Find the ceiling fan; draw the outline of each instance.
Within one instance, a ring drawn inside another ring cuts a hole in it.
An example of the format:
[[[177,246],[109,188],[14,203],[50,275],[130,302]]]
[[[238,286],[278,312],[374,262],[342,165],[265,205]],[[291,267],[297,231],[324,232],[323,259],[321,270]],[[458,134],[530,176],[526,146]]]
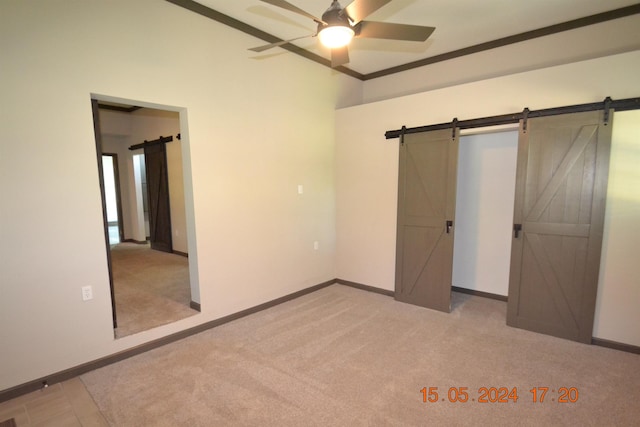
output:
[[[259,0],[264,2],[290,11],[309,18],[317,23],[317,33],[256,47],[248,50],[260,52],[300,39],[317,36],[323,45],[331,49],[331,67],[336,67],[349,62],[348,45],[353,37],[416,41],[425,41],[433,32],[436,28],[423,26],[369,21],[364,21],[365,18],[392,0],[356,0],[343,8],[337,0],[333,0],[330,6],[322,15],[321,19],[307,12],[284,0]]]

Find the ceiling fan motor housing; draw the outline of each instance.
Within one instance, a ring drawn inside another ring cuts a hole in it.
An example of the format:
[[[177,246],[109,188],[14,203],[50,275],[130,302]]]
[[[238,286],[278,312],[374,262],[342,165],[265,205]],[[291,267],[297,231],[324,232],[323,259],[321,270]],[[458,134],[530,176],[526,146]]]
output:
[[[323,13],[322,18],[323,23],[318,23],[318,33],[324,28],[332,26],[341,26],[351,28],[351,24],[348,16],[337,0],[333,0],[331,6]]]

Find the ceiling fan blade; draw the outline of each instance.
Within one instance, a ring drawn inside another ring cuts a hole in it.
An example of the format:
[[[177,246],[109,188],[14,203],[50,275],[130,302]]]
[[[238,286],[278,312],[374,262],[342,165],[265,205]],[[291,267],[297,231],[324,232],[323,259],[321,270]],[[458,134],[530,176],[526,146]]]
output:
[[[256,52],[262,52],[271,48],[281,46],[290,42],[301,39],[315,36],[315,34],[311,34],[313,35],[308,35],[295,38],[287,40],[283,40],[279,42],[269,44],[247,49]]]
[[[340,48],[335,48],[331,50],[331,67],[334,68],[338,66],[343,65],[349,62],[349,57],[348,50],[347,46]]]
[[[378,22],[372,21],[364,21],[359,24],[356,32],[357,37],[414,41],[424,41],[434,32],[435,28],[430,27],[402,24]]]
[[[347,6],[344,9],[354,24],[358,23],[377,10],[391,1],[392,0],[355,0]]]
[[[324,23],[322,20],[307,12],[288,2],[284,0],[260,0],[260,1],[282,8],[309,18],[313,20],[318,23]]]

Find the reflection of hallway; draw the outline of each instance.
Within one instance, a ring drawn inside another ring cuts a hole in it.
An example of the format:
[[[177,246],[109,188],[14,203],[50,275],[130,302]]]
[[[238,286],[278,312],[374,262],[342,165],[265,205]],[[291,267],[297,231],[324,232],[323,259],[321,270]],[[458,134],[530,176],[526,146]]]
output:
[[[189,307],[191,299],[188,263],[188,259],[182,256],[153,250],[148,246],[131,243],[121,243],[111,247],[112,265],[118,326],[117,336],[121,337],[179,320],[198,313]]]

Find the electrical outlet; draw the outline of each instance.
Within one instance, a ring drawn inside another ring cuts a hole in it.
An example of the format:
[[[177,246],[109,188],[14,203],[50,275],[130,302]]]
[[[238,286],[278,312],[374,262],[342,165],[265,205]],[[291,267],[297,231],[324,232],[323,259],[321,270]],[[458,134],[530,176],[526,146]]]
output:
[[[318,241],[314,241],[313,247],[314,245],[314,250],[318,250],[319,248],[319,243]]]
[[[82,287],[82,297],[83,301],[87,301],[93,299],[92,287],[90,286],[86,286]]]
[[[298,185],[298,194],[301,194],[299,195],[303,194],[304,190],[303,185]]]

